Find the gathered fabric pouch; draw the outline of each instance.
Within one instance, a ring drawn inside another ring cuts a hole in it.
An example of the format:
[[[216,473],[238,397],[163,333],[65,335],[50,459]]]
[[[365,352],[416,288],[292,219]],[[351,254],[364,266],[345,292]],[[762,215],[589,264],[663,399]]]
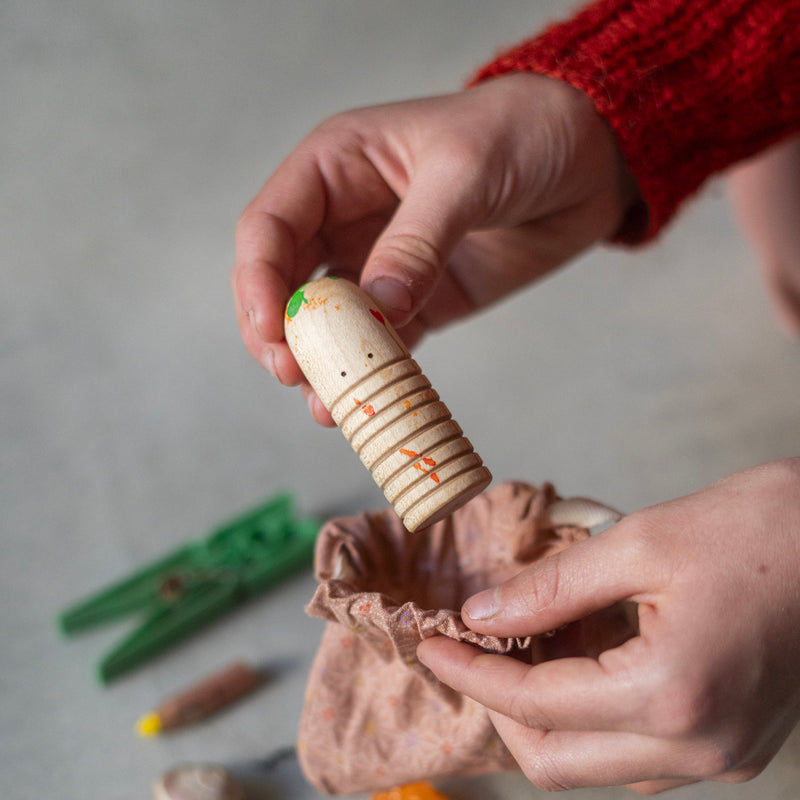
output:
[[[622,514],[591,500],[559,498],[550,484],[537,488],[519,481],[496,486],[425,531],[410,534],[391,508],[333,520],[322,529],[317,542],[315,568],[319,584],[306,612],[328,621],[310,675],[298,738],[298,754],[305,774],[316,787],[332,795],[374,791],[400,784],[457,774],[466,775],[519,768],[499,738],[484,707],[441,683],[415,658],[416,647],[424,638],[441,635],[534,663],[563,655],[595,656],[635,634],[634,616],[622,605],[593,615],[549,636],[518,638],[491,637],[473,632],[461,620],[459,608],[470,595],[507,580],[528,565],[588,537],[592,528],[618,520]]]

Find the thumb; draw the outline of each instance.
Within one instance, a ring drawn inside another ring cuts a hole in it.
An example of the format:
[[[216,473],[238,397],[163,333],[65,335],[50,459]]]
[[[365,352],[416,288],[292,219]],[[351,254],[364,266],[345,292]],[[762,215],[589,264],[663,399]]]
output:
[[[446,268],[451,252],[467,232],[476,217],[475,203],[465,187],[454,186],[451,173],[450,178],[437,174],[438,169],[414,178],[390,223],[376,242],[364,266],[360,285],[382,305],[391,323],[397,327],[403,326],[415,316],[429,299]]]
[[[462,616],[465,623],[476,632],[503,637],[523,637],[547,632],[611,606],[618,601],[629,600],[643,590],[646,570],[639,561],[641,552],[622,533],[623,523],[619,524],[593,537],[534,563],[503,584],[471,596],[462,607]]]

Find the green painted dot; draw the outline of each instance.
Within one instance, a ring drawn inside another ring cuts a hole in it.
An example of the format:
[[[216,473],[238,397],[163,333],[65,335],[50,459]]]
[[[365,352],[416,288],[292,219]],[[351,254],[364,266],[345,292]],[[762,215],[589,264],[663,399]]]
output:
[[[301,287],[293,294],[287,306],[286,313],[289,319],[293,318],[300,309],[303,302],[307,303],[308,302],[304,296],[303,287]]]

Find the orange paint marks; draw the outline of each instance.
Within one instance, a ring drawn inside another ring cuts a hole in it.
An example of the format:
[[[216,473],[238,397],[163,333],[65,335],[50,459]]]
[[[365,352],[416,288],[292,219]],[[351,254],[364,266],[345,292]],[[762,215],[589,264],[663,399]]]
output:
[[[410,410],[411,408],[411,401],[407,399],[404,401],[404,405],[406,410]]]
[[[362,412],[369,417],[373,416],[375,413],[374,407],[369,403],[361,408]],[[354,397],[353,399],[355,406],[361,406],[361,401],[357,398]]]
[[[324,308],[328,301],[328,297],[323,297],[317,298],[313,297],[311,298],[305,298],[304,300],[305,304],[304,308],[311,310],[315,310],[320,308]]]
[[[427,457],[422,457],[417,453],[413,451],[402,448],[398,452],[411,458],[420,458],[413,466],[415,469],[429,475],[434,482],[438,484],[440,480],[438,476],[435,472],[429,472],[428,467],[435,467],[437,462],[433,458]]]

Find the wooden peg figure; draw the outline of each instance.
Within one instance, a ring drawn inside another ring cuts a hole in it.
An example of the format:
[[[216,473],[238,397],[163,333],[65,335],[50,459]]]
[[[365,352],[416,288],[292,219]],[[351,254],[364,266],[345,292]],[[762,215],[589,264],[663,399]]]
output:
[[[325,277],[303,285],[290,299],[285,313],[285,334],[288,345],[309,382],[410,532],[418,530],[444,518],[479,493],[492,481],[490,473],[400,339],[368,294],[348,280]]]

